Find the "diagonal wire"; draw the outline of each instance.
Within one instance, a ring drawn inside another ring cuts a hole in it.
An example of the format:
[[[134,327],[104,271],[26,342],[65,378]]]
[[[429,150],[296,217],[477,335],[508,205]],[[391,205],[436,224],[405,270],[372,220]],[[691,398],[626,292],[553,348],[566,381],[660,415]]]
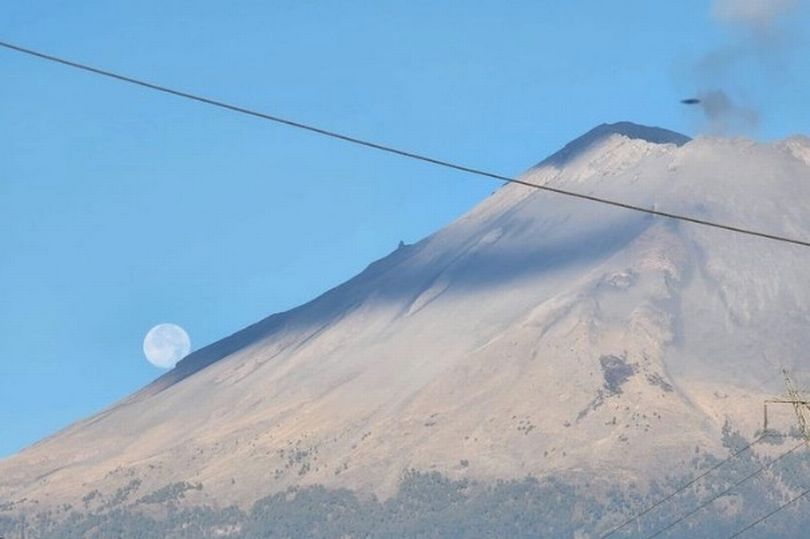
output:
[[[620,201],[533,183],[520,179],[502,175],[382,144],[278,116],[258,111],[200,95],[174,89],[169,87],[135,78],[6,42],[0,40],[0,47],[13,51],[87,72],[183,98],[307,131],[395,155],[432,164],[438,166],[492,179],[525,186],[570,197],[666,218],[677,220],[737,233],[810,248],[810,241],[797,239],[721,223],[644,207]]]
[[[747,526],[739,530],[727,538],[730,539],[734,539],[772,516],[791,505],[810,493],[810,489],[807,489],[774,510],[756,520]]]
[[[674,491],[645,509],[629,518],[605,534],[599,537],[599,539],[606,539],[636,520],[644,516],[650,512],[673,498],[705,477],[709,474],[736,457],[749,450],[756,444],[767,437],[774,436],[776,433],[765,433],[755,439],[747,445],[730,455],[725,459],[720,461],[705,471],[679,487]]]
[[[744,483],[775,464],[795,451],[808,443],[807,439],[803,441],[773,459],[720,493],[714,496],[694,509],[683,515],[663,528],[648,536],[644,539],[652,539],[662,534],[693,515],[699,511],[730,492]]]

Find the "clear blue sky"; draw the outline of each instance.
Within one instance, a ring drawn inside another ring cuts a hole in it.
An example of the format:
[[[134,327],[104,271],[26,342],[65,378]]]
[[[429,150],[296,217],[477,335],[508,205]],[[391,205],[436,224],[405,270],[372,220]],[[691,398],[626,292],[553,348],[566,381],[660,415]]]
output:
[[[496,183],[388,156],[0,51],[0,455],[6,455],[114,402],[162,373],[145,361],[140,344],[148,328],[163,321],[183,325],[197,349],[265,316],[298,305],[362,270],[369,262],[444,225],[496,188]],[[93,0],[5,3],[0,10],[0,38],[269,112],[505,174],[516,174],[598,123],[621,120],[657,125],[694,135],[702,127],[696,112],[677,103],[697,90],[693,66],[706,54],[735,44],[740,36],[711,17],[710,1],[652,2],[648,0],[547,2],[457,1],[324,2]],[[767,139],[810,130],[806,92],[810,85],[808,36],[795,33],[777,60],[737,62],[738,95],[763,111],[756,136]],[[806,8],[793,18],[808,23]]]

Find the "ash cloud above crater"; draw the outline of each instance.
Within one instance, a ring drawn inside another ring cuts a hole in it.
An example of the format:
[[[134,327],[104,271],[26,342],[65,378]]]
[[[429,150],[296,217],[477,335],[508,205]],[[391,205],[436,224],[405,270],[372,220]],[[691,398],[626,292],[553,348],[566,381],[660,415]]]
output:
[[[694,64],[692,71],[694,82],[698,90],[694,96],[700,101],[695,103],[702,111],[707,130],[713,134],[727,135],[756,130],[763,114],[762,103],[751,102],[751,94],[766,94],[786,69],[785,58],[790,54],[792,41],[789,31],[785,29],[785,22],[802,4],[802,0],[714,0],[711,7],[711,14],[714,20],[730,34],[728,42],[722,46],[707,52]]]

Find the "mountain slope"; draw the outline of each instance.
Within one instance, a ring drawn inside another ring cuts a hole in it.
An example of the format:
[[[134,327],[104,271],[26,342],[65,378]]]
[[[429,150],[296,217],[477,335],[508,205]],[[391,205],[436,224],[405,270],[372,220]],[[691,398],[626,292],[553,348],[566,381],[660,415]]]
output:
[[[810,343],[810,250],[676,222],[508,184],[463,217],[419,243],[396,250],[353,279],[301,307],[271,317],[190,355],[172,371],[124,401],[0,463],[0,500],[20,511],[66,503],[97,510],[119,504],[136,504],[172,485],[184,490],[184,504],[247,504],[292,485],[323,485],[391,496],[406,470],[435,470],[452,478],[498,479],[572,475],[645,483],[674,471],[691,471],[696,447],[703,453],[724,455],[723,428],[727,422],[750,437],[760,427],[762,399],[780,390],[779,365],[804,372]],[[801,137],[774,144],[707,138],[695,140],[664,130],[623,123],[598,127],[525,173],[527,181],[800,238],[810,238],[810,143]],[[790,417],[775,418],[787,430]]]

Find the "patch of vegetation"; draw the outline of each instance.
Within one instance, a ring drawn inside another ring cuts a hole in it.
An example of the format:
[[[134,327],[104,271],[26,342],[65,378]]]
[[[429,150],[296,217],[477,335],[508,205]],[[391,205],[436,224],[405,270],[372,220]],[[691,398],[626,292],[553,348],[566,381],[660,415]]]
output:
[[[190,490],[202,490],[203,487],[201,483],[193,484],[186,482],[176,482],[167,485],[139,499],[137,503],[152,504],[159,504],[169,502],[176,501],[185,497],[185,493]]]
[[[673,392],[674,390],[673,386],[666,381],[664,379],[662,376],[656,373],[651,373],[646,375],[646,380],[652,385],[660,387],[663,391],[668,392]]]
[[[202,539],[226,537],[237,539],[307,537],[320,538],[348,537],[363,538],[460,538],[467,537],[560,538],[599,537],[627,518],[673,492],[699,471],[708,469],[721,461],[700,450],[692,458],[689,474],[666,478],[643,492],[633,485],[614,485],[593,475],[581,481],[561,478],[534,478],[486,483],[453,480],[436,472],[426,473],[410,471],[404,475],[397,494],[386,501],[359,496],[350,490],[312,486],[288,489],[257,501],[251,509],[199,507],[177,509],[173,501],[195,486],[185,482],[168,485],[149,496],[150,503],[165,503],[160,519],[133,506],[92,513],[72,511],[68,516],[43,513],[28,521],[29,536],[41,539],[128,538]],[[668,537],[724,537],[763,516],[810,484],[810,461],[799,451],[781,460],[778,466],[735,489],[734,496],[725,497],[672,529]],[[647,537],[734,484],[770,459],[757,457],[756,452],[745,452],[732,462],[717,469],[710,478],[666,502],[612,537],[624,539]],[[805,536],[807,507],[799,503],[747,532],[746,539],[792,539]],[[22,521],[9,517],[0,517],[0,536],[17,537]],[[729,428],[724,430],[724,442],[732,453],[748,443]]]
[[[124,486],[118,489],[108,501],[104,505],[105,508],[112,508],[125,502],[133,492],[137,491],[142,482],[138,479],[134,479]]]
[[[82,501],[86,509],[89,506],[90,502],[96,499],[101,497],[101,494],[97,489],[90,492],[82,497]]]

